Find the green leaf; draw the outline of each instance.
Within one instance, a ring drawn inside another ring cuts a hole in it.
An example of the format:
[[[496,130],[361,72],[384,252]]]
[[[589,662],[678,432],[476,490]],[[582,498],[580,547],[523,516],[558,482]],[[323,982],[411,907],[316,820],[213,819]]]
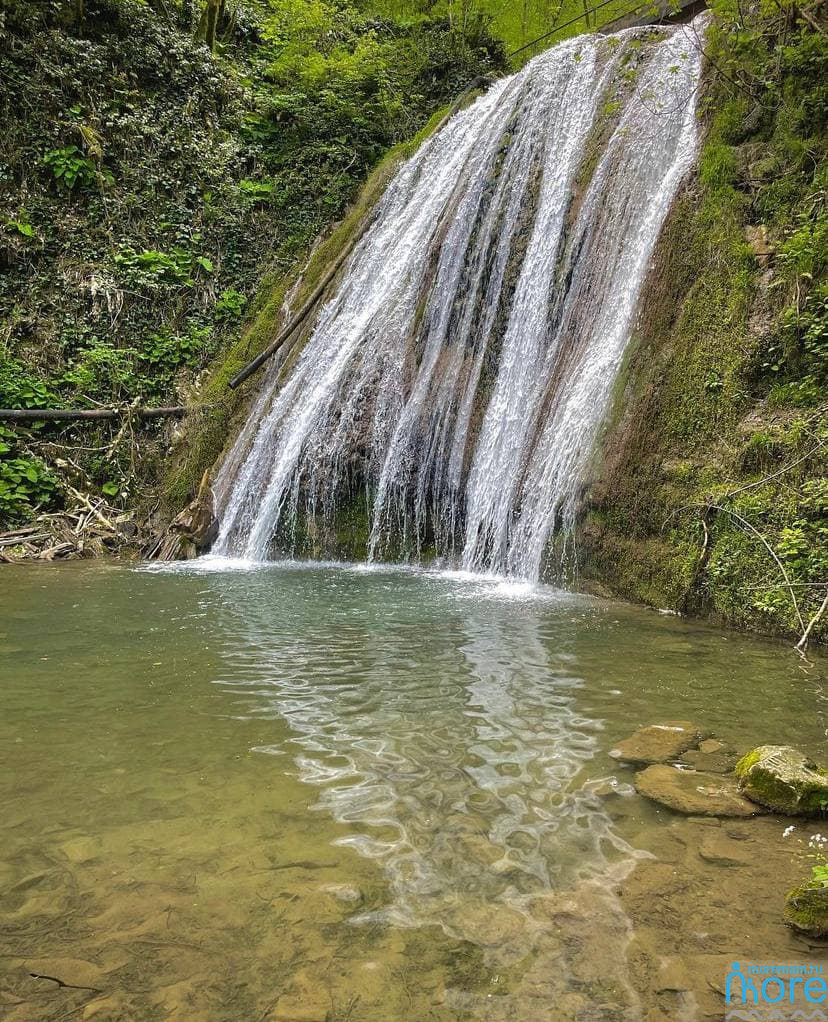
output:
[[[101,488],[103,493],[108,496],[116,496],[119,492],[120,487],[118,483],[113,481],[106,481]]]

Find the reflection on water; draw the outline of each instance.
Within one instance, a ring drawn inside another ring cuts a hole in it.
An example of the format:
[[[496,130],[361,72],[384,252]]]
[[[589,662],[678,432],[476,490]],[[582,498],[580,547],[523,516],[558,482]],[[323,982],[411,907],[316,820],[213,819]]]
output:
[[[269,566],[207,561],[160,572],[99,565],[3,571],[1,618],[0,804],[6,826],[0,900],[0,1000],[15,1021],[61,1017],[223,1019],[638,1019],[650,1011],[641,946],[660,947],[671,933],[688,945],[698,938],[708,958],[719,925],[723,954],[747,931],[737,914],[757,909],[713,900],[720,915],[688,925],[631,909],[631,867],[678,855],[705,890],[720,884],[687,820],[666,820],[636,796],[599,796],[599,779],[617,774],[616,791],[628,791],[632,774],[606,756],[616,740],[650,719],[689,718],[740,746],[786,740],[818,752],[826,735],[818,666],[804,671],[786,649],[594,599],[458,574],[295,564]],[[769,821],[755,821],[746,842],[782,829]],[[769,903],[767,939],[786,939]],[[31,972],[61,977],[64,988],[32,976]]]
[[[338,572],[310,583],[310,597],[296,591],[279,629],[274,631],[270,604],[247,607],[238,632],[222,649],[225,671],[218,681],[249,693],[248,714],[285,720],[291,735],[281,743],[258,747],[261,752],[292,754],[301,780],[323,788],[317,806],[352,829],[340,842],[382,862],[395,895],[381,917],[407,926],[444,920],[458,898],[470,895],[503,902],[606,870],[600,842],[631,852],[612,832],[609,820],[590,797],[570,789],[572,780],[595,753],[600,723],[576,711],[575,694],[583,682],[575,675],[566,633],[554,653],[540,639],[538,614],[499,603],[501,594],[470,600],[467,591],[453,592],[428,577],[413,581],[398,572],[382,578],[351,578]],[[560,593],[554,598],[558,608],[578,602]]]

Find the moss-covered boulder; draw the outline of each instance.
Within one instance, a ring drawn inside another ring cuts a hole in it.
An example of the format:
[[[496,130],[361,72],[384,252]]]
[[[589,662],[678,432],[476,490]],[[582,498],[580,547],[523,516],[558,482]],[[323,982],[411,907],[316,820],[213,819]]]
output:
[[[785,921],[794,929],[810,937],[821,938],[828,937],[828,886],[824,886],[821,882],[814,880],[791,890],[787,895],[784,913]]]
[[[736,772],[742,792],[750,799],[760,805],[782,814],[813,816],[828,811],[828,772],[796,749],[784,746],[761,746],[751,751],[736,764]]]

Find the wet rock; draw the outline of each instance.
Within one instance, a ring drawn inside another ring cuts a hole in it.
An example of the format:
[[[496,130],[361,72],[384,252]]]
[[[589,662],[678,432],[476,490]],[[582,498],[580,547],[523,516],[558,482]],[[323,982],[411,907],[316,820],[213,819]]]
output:
[[[819,881],[812,881],[790,891],[787,896],[784,913],[785,921],[800,934],[819,939],[828,937],[828,886],[823,886]]]
[[[653,765],[635,775],[635,787],[639,794],[683,814],[730,817],[745,817],[758,814],[762,810],[742,795],[735,781],[723,776],[662,765]]]
[[[733,839],[718,829],[711,829],[703,835],[699,848],[699,854],[703,860],[715,865],[727,867],[748,865],[751,860],[750,852],[743,842]]]
[[[692,723],[683,721],[654,724],[642,728],[629,738],[624,740],[611,750],[609,756],[626,762],[645,764],[657,764],[670,762],[678,758],[683,753],[697,745],[702,736]]]
[[[193,559],[209,548],[217,535],[218,524],[214,509],[212,493],[209,486],[207,472],[203,477],[196,497],[187,507],[182,510],[170,524],[165,534],[161,536],[148,554],[149,559],[167,561]]]
[[[705,754],[712,754],[725,750],[725,744],[716,739],[712,738],[708,738],[700,742],[698,747],[699,751]]]
[[[736,764],[736,771],[740,785],[745,795],[753,801],[773,811],[787,815],[816,815],[828,809],[828,771],[821,769],[810,759],[794,748],[783,746],[761,746],[751,751]]]
[[[754,255],[761,265],[765,265],[772,261],[775,255],[775,248],[769,238],[767,227],[764,224],[755,226],[747,226],[745,229],[745,238]]]
[[[691,749],[681,755],[681,762],[687,764],[696,770],[722,774],[732,773],[738,759],[738,754],[734,751],[729,749],[722,743],[711,739],[701,743],[697,749]]]

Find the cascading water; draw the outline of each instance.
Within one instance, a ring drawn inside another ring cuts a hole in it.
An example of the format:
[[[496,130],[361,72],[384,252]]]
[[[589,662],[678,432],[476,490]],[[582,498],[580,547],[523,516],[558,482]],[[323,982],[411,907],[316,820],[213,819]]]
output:
[[[337,511],[364,493],[371,529],[366,552],[371,559],[398,550],[417,556],[425,547],[467,569],[538,579],[553,534],[571,531],[591,457],[630,333],[644,279],[661,227],[698,148],[696,95],[701,69],[700,18],[684,28],[633,29],[616,35],[579,37],[545,52],[449,120],[398,172],[376,209],[374,220],[355,249],[334,296],[322,307],[305,347],[286,376],[272,369],[246,427],[216,481],[221,525],[214,553],[258,559],[295,546],[299,530],[316,536],[331,530]]]

